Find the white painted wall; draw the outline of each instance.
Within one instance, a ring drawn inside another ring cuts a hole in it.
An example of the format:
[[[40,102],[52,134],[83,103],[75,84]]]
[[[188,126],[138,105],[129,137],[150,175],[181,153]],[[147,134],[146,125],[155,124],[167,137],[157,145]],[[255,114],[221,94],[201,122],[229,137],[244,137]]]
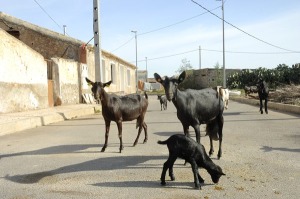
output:
[[[39,108],[44,108],[48,107],[48,95],[47,72],[47,65],[42,55],[33,50],[23,43],[0,28],[0,94],[0,113],[8,112],[21,111]]]

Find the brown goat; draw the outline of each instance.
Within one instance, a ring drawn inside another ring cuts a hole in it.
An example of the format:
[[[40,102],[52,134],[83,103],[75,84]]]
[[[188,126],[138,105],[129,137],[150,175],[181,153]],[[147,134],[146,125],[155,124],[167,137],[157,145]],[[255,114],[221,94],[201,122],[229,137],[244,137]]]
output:
[[[111,81],[105,83],[99,82],[93,82],[86,77],[86,82],[92,85],[92,91],[96,100],[101,101],[102,109],[102,114],[105,121],[106,130],[105,131],[105,143],[101,151],[104,152],[107,146],[110,126],[111,121],[115,121],[117,125],[119,134],[120,144],[120,154],[123,149],[122,132],[122,121],[131,121],[137,119],[136,127],[139,127],[138,134],[135,141],[133,145],[134,147],[138,142],[138,140],[143,127],[145,134],[144,144],[146,143],[148,138],[147,131],[147,126],[144,120],[145,114],[147,110],[148,104],[148,97],[145,92],[145,98],[138,94],[131,94],[123,96],[119,96],[114,94],[108,94],[104,89],[104,87],[111,85]]]

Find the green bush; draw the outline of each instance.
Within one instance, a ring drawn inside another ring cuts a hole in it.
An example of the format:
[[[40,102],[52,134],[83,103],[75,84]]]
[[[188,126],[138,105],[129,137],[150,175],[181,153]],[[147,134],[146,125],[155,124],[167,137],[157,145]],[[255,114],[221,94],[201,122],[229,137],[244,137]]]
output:
[[[276,89],[276,87],[280,85],[293,84],[297,85],[300,84],[300,65],[299,63],[290,67],[284,64],[282,64],[278,65],[275,69],[268,69],[261,67],[260,68],[251,70],[252,69],[245,69],[240,72],[229,75],[227,79],[227,86],[232,89],[234,88],[238,88],[242,89],[246,86],[251,86],[256,85],[259,79],[261,78],[265,80],[269,85],[270,88]]]

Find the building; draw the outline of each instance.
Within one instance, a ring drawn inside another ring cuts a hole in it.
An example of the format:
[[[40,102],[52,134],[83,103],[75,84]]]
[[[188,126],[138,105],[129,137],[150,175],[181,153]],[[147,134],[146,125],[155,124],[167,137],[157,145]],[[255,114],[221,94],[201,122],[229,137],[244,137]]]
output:
[[[0,92],[6,95],[1,97],[0,112],[10,112],[44,108],[55,105],[66,104],[74,104],[82,102],[82,94],[90,91],[84,79],[86,77],[94,81],[95,77],[95,72],[94,49],[92,45],[87,45],[82,41],[70,37],[29,23],[0,12]],[[136,66],[102,49],[102,66],[103,82],[112,80],[112,84],[106,91],[125,94],[134,93],[136,86],[136,78],[135,76]]]

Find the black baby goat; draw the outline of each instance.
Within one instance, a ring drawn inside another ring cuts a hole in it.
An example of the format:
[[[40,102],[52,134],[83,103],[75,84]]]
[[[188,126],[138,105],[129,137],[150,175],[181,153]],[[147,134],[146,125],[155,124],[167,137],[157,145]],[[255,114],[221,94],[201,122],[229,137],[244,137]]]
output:
[[[195,188],[201,189],[200,183],[204,183],[203,179],[200,175],[198,171],[198,167],[201,167],[207,170],[207,171],[211,176],[211,178],[214,183],[218,183],[219,180],[222,175],[225,175],[222,170],[218,165],[214,164],[207,154],[203,145],[198,143],[191,138],[181,134],[177,134],[170,137],[170,138],[164,141],[158,141],[158,144],[167,144],[168,149],[169,151],[169,155],[168,159],[164,164],[161,176],[161,184],[166,186],[165,177],[166,173],[169,168],[169,176],[173,182],[175,178],[173,171],[173,167],[174,163],[178,157],[183,159],[191,164],[194,177]]]

